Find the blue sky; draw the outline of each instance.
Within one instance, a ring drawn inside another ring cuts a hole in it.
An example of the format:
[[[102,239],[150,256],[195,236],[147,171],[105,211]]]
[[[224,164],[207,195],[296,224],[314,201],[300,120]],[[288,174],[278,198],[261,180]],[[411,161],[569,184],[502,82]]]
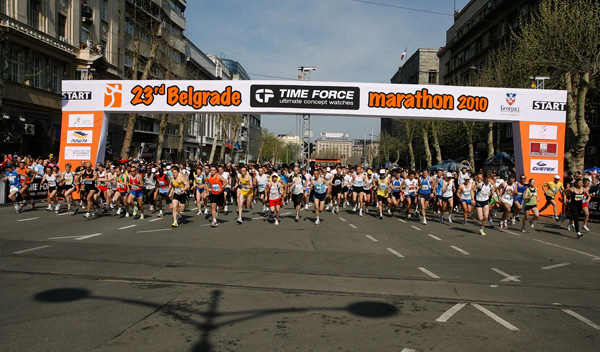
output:
[[[264,75],[296,79],[298,66],[314,66],[318,69],[312,73],[312,81],[373,82],[387,84],[401,63],[400,56],[407,46],[409,57],[418,47],[437,48],[444,45],[446,31],[452,24],[452,16],[441,15],[347,0],[188,0],[185,14],[187,19],[186,35],[204,52],[239,61],[254,79],[270,79],[257,75]],[[321,132],[348,132],[351,138],[364,138],[365,133],[379,133],[379,119],[323,116],[312,116],[311,127],[316,137]],[[454,0],[374,0],[373,2],[449,14],[453,14]],[[274,133],[296,133],[296,120],[294,116],[262,115],[262,126]],[[456,8],[461,9],[469,0],[456,0]]]

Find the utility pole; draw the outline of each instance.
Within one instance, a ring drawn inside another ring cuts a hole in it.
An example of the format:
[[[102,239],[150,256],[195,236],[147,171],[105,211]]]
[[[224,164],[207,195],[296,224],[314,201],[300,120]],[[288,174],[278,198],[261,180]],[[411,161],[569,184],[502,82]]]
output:
[[[310,140],[311,136],[310,119],[310,114],[301,114],[302,124],[302,140],[303,144],[302,157],[302,167],[305,167],[309,163],[310,159]],[[298,76],[300,80],[306,81],[310,81],[312,71],[317,69],[314,67],[309,67],[301,66],[297,69],[301,72]]]

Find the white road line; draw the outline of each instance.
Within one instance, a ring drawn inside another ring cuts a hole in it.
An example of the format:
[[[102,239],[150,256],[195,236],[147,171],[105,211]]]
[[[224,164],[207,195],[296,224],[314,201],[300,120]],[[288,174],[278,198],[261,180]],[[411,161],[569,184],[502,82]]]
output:
[[[501,275],[505,277],[505,279],[502,279],[501,282],[506,282],[510,281],[519,282],[521,281],[517,279],[521,276],[511,275],[506,273],[496,268],[492,268],[490,269]]]
[[[338,218],[342,221],[344,222],[348,221],[347,220],[341,217]]]
[[[102,233],[98,233],[96,234],[81,236],[80,236],[76,238],[73,239],[79,241],[81,240],[84,240],[90,238],[100,236],[102,235]]]
[[[96,233],[98,234],[86,235],[67,236],[57,237],[48,238],[51,240],[65,239],[82,240],[90,238],[95,237],[102,235],[101,233]]]
[[[469,252],[466,251],[456,246],[452,246],[450,247],[461,253],[465,255],[469,255]]]
[[[65,212],[63,213],[57,214],[57,216],[59,216],[70,215],[74,213],[75,212]]]
[[[251,218],[252,220],[256,220],[265,218],[267,218],[262,216],[260,217]]]
[[[173,229],[157,229],[155,230],[150,230],[138,231],[135,233],[141,233],[158,232],[166,231],[170,231]]]
[[[358,227],[352,224],[349,224],[349,226],[355,229],[359,228]]]
[[[478,304],[473,304],[473,306],[491,318],[505,327],[512,331],[519,331],[519,329],[513,325],[509,323],[492,312],[490,311]]]
[[[422,231],[422,229],[416,226],[412,225],[411,226],[412,228],[419,231]]]
[[[399,219],[397,220],[403,223],[406,223],[406,221],[402,219]]]
[[[428,270],[422,267],[419,267],[418,269],[429,276],[435,279],[439,279],[440,277]]]
[[[378,242],[378,240],[373,237],[369,235],[367,235],[365,236],[374,242]]]
[[[398,252],[391,248],[387,248],[388,252],[389,251],[400,258],[404,258],[404,256]]]
[[[441,315],[438,319],[435,320],[438,322],[446,322],[456,313],[461,309],[467,305],[463,303],[459,303],[454,306]]]
[[[563,309],[564,312],[572,316],[588,325],[593,328],[597,330],[600,330],[600,326],[596,324],[590,320],[586,318],[571,310],[565,309]]]
[[[29,218],[17,220],[18,222],[22,222],[27,221],[36,220],[40,218],[38,217],[32,217],[34,218]]]
[[[549,245],[556,247],[557,247],[571,251],[577,253],[582,254],[587,256],[592,257],[593,260],[600,260],[600,257],[595,255],[590,254],[585,252],[580,251],[569,248],[555,244],[543,241],[537,239],[533,239],[533,241],[535,241]]]
[[[504,230],[501,231],[504,232],[517,236],[520,236],[518,237],[522,236],[522,234],[516,233],[509,230],[504,229]]]
[[[164,219],[162,218],[155,218],[157,219],[153,219],[149,220],[149,222],[153,222],[158,221]]]
[[[562,264],[557,264],[544,267],[543,267],[540,269],[547,270],[556,268],[570,265],[570,263],[560,263]]]
[[[127,226],[119,228],[119,230],[122,230],[138,226],[136,225],[131,225]]]
[[[193,211],[199,209],[196,207],[192,209],[189,210]]]
[[[438,237],[431,234],[429,234],[427,235],[434,239],[438,241],[442,241],[442,239],[438,238]]]
[[[408,348],[402,348],[404,349],[400,352],[416,352],[416,350]]]
[[[14,254],[20,254],[28,252],[33,251],[40,249],[51,247],[50,245],[43,245],[45,246],[41,246],[33,248],[23,250],[12,253]]]

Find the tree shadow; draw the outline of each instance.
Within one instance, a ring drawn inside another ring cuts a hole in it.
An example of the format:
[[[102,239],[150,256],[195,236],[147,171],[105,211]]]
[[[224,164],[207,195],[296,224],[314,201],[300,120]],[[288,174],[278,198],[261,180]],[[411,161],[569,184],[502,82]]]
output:
[[[66,304],[84,299],[110,301],[141,306],[150,308],[155,312],[161,312],[167,314],[177,321],[194,327],[199,331],[200,335],[198,342],[192,347],[191,352],[203,352],[214,351],[214,347],[210,340],[213,333],[221,327],[228,326],[250,320],[277,314],[294,314],[323,311],[332,311],[347,312],[359,317],[375,319],[392,317],[399,313],[399,309],[395,306],[388,303],[373,301],[360,301],[341,307],[318,307],[296,308],[297,307],[269,309],[244,310],[228,312],[219,312],[219,301],[224,293],[220,290],[211,291],[208,307],[204,311],[194,307],[184,306],[168,306],[172,301],[162,304],[158,304],[146,301],[114,297],[96,296],[91,291],[80,288],[60,288],[40,292],[33,296],[35,301],[52,304]],[[192,314],[200,316],[201,321],[197,321],[188,317]],[[218,318],[227,318],[223,321],[215,322]]]

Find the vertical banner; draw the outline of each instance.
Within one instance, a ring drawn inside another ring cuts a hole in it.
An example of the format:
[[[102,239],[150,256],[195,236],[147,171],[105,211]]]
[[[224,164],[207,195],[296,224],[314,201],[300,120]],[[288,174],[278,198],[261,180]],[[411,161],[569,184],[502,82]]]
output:
[[[545,195],[542,190],[542,185],[553,180],[555,175],[561,176],[560,182],[564,184],[564,162],[566,123],[562,123],[528,122],[522,121],[513,123],[513,132],[515,155],[516,170],[518,175],[525,174],[528,180],[532,178],[536,180],[536,184],[540,201],[537,208],[541,208],[546,202]],[[555,199],[557,206],[557,213],[561,213],[563,200],[561,196],[557,195]],[[553,210],[551,206],[542,213],[545,215],[553,215]]]
[[[73,112],[63,111],[62,119],[61,134],[59,165],[61,171],[64,171],[66,163],[71,163],[74,170],[83,161],[90,161],[93,165],[97,162],[104,162],[105,151],[109,120],[107,115],[104,111],[81,112]]]

